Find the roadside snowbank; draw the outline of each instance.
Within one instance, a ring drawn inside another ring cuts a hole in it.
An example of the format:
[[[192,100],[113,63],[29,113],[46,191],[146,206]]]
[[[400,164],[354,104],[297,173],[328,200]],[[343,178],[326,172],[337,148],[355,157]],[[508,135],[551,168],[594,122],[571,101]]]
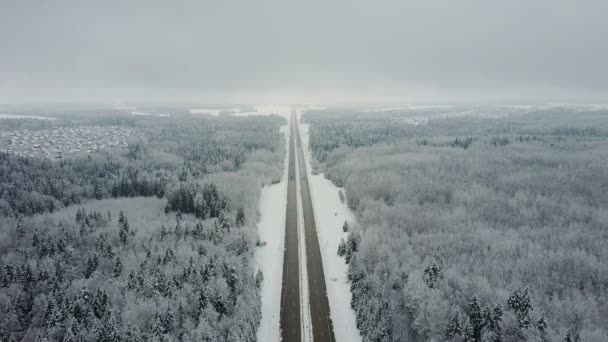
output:
[[[305,158],[309,184],[312,198],[318,237],[322,257],[331,314],[336,341],[344,341],[355,342],[362,341],[360,333],[356,326],[356,316],[350,305],[351,299],[350,285],[347,279],[348,266],[343,258],[337,255],[338,246],[342,238],[346,240],[348,233],[344,233],[342,229],[344,222],[348,220],[350,227],[355,220],[355,216],[348,208],[346,204],[341,202],[339,195],[340,189],[344,195],[344,190],[335,186],[322,175],[312,175],[311,170],[309,145],[308,124],[298,124],[300,131]],[[302,113],[298,111],[298,119]]]
[[[259,211],[261,215],[258,225],[259,240],[267,245],[260,247],[256,247],[255,254],[258,269],[262,270],[264,277],[261,287],[261,306],[262,318],[257,333],[258,341],[272,342],[280,340],[280,303],[281,297],[285,231],[285,222],[287,194],[288,150],[286,151],[284,165],[284,173],[279,183],[262,188],[259,204]],[[281,127],[281,131],[285,136],[285,148],[288,148],[290,135],[289,124]],[[288,118],[289,108],[284,112]]]

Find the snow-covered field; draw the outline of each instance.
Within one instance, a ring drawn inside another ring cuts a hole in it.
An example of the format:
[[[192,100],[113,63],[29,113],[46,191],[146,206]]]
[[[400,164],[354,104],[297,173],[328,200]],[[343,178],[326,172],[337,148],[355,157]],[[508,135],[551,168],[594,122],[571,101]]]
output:
[[[169,114],[157,113],[159,114],[143,112],[136,111],[132,111],[131,113],[132,115],[141,116],[149,116],[166,117],[170,117],[170,115]]]
[[[356,316],[350,305],[351,299],[350,285],[347,280],[347,273],[348,267],[344,259],[337,255],[338,246],[342,238],[346,239],[348,234],[342,231],[343,222],[348,221],[351,226],[355,219],[354,215],[345,204],[340,201],[339,191],[345,191],[335,186],[321,174],[314,176],[311,172],[308,127],[307,123],[299,125],[306,162],[309,183],[323,263],[329,302],[335,337],[337,341],[357,342],[362,340],[356,325]]]
[[[256,111],[242,111],[241,107],[226,108],[202,109],[189,109],[190,114],[205,114],[213,116],[219,116],[222,112],[231,113],[230,115],[235,116],[247,116],[266,115],[277,114],[289,118],[290,112],[290,106],[265,105],[261,105],[259,106],[255,106]]]
[[[219,116],[219,113],[226,109],[189,109],[189,112],[192,114],[206,114],[214,116]]]
[[[51,117],[36,116],[26,115],[5,114],[0,114],[0,119],[29,119],[48,120],[55,120],[55,118]]]
[[[262,270],[264,277],[261,288],[261,306],[262,318],[257,334],[258,341],[266,341],[271,342],[280,341],[280,301],[281,297],[283,264],[285,232],[285,223],[287,192],[288,153],[286,153],[283,175],[279,183],[264,187],[261,191],[259,210],[261,216],[258,225],[259,240],[267,244],[262,247],[256,247],[255,256],[258,267]],[[288,124],[280,129],[285,135],[287,149],[290,135]],[[282,115],[289,119],[289,107],[284,107],[278,114]]]

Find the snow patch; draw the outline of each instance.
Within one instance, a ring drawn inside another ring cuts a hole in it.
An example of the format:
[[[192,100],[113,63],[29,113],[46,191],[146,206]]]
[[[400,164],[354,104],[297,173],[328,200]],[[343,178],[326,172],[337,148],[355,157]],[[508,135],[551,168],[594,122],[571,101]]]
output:
[[[143,112],[135,111],[131,111],[132,116],[133,115],[140,116],[149,116],[166,117],[170,117],[170,115],[169,114],[165,114],[159,113],[158,114]]]
[[[224,111],[225,110],[235,110],[233,109],[189,109],[190,114],[207,114],[213,116],[219,116],[220,112]]]
[[[53,117],[51,117],[35,116],[29,115],[7,114],[0,114],[0,119],[33,119],[44,120],[48,120],[52,121],[57,119]]]
[[[280,341],[280,303],[281,299],[285,230],[287,195],[288,150],[286,150],[283,175],[279,183],[268,186],[262,188],[259,203],[259,211],[261,215],[258,225],[258,234],[260,242],[266,242],[265,246],[257,247],[254,254],[257,264],[257,268],[262,270],[264,277],[261,287],[261,308],[262,318],[257,333],[257,341]],[[281,131],[285,136],[287,149],[290,135],[289,125],[281,126]]]
[[[394,107],[382,108],[377,108],[370,110],[373,112],[387,112],[391,111],[408,110],[413,110],[434,109],[447,109],[452,107],[453,106],[445,105],[411,105],[409,106]]]

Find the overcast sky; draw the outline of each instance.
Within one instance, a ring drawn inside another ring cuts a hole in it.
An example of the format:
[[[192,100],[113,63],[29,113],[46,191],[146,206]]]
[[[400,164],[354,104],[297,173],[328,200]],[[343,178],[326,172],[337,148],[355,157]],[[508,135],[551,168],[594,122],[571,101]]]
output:
[[[418,102],[473,101],[539,102],[547,100],[608,102],[608,0],[514,0],[410,1],[306,0],[240,1],[222,0],[172,1],[0,0],[0,102],[57,101],[139,101],[240,102],[271,101],[330,102],[365,101]]]

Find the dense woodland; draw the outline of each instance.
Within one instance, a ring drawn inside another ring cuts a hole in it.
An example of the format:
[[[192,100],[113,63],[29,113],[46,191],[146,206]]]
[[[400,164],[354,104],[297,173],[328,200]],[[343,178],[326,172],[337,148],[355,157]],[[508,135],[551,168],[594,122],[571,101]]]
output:
[[[358,326],[366,341],[608,341],[608,178],[608,111],[573,111],[564,107],[540,111],[514,114],[498,119],[470,118],[439,118],[420,125],[407,124],[399,118],[415,114],[409,112],[365,113],[319,111],[306,113],[304,121],[310,123],[310,145],[319,170],[336,184],[345,188],[348,205],[357,213],[358,223],[337,252],[349,261],[349,276]]]
[[[168,118],[122,118],[144,136],[129,142],[129,148],[109,150],[73,160],[53,161],[19,157],[8,154],[0,154],[0,323],[0,341],[254,341],[260,318],[259,285],[264,275],[256,274],[252,254],[256,239],[257,205],[261,186],[278,180],[283,173],[284,145],[279,129],[285,122],[281,117],[195,117],[183,114]],[[61,124],[91,124],[86,117],[73,115],[61,120]],[[60,123],[49,121],[38,129]],[[106,124],[103,120],[90,118],[97,124]],[[35,124],[23,124],[29,129],[37,129]],[[116,118],[110,118],[107,124],[116,125]]]

